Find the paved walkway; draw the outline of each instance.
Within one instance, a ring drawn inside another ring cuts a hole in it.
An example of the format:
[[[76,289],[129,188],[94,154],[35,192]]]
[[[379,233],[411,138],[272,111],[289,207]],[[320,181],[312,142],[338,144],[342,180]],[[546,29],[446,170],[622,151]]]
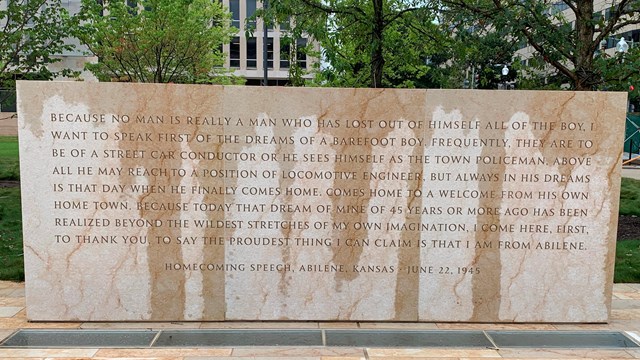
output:
[[[514,359],[640,359],[640,349],[620,348],[599,349],[593,348],[565,349],[510,348],[506,349],[486,348],[412,348],[336,347],[258,347],[156,348],[31,348],[27,349],[13,348],[0,348],[0,359],[153,359],[164,360],[263,359],[342,360],[375,359],[470,359],[491,358]],[[22,283],[0,282],[0,342],[20,329],[97,329],[108,330],[141,329],[173,329],[177,330],[198,329],[342,329],[465,330],[535,330],[556,331],[561,334],[565,331],[619,331],[636,340],[640,340],[640,284],[615,284],[612,304],[612,321],[608,324],[534,324],[522,325],[500,324],[400,323],[368,323],[346,322],[342,323],[310,322],[250,322],[140,323],[30,323],[26,321],[25,312],[24,287]]]
[[[622,170],[622,174],[621,172],[622,177],[632,178],[640,180],[640,168],[639,166],[629,167],[625,166]]]

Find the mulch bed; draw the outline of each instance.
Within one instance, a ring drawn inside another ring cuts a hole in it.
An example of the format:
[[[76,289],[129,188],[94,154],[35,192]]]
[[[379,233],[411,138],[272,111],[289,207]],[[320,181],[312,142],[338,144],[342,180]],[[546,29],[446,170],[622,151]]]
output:
[[[4,180],[0,180],[0,188],[11,187],[16,187],[20,186],[20,182],[18,181],[12,181]]]
[[[618,222],[618,227],[617,240],[640,240],[640,217],[634,216],[624,216],[620,215]]]

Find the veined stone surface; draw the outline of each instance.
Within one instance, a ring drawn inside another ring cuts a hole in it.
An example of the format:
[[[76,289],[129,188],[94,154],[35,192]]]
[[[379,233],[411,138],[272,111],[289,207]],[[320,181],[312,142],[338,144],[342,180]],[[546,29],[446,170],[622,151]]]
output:
[[[626,96],[618,93],[229,87],[216,86],[94,83],[18,82],[18,96],[27,307],[29,320],[101,321],[326,320],[506,322],[605,322],[609,318],[620,180],[620,167]]]

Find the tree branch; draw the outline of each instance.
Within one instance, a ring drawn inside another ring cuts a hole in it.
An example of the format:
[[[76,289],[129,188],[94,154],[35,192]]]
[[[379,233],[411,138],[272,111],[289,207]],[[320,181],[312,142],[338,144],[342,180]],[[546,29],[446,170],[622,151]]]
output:
[[[557,69],[566,76],[573,80],[573,81],[577,81],[577,75],[571,70],[567,67],[560,63],[559,61],[548,58],[544,60]],[[530,33],[527,29],[523,29],[523,33],[528,40],[530,45],[543,56],[545,56],[544,48],[533,39]]]

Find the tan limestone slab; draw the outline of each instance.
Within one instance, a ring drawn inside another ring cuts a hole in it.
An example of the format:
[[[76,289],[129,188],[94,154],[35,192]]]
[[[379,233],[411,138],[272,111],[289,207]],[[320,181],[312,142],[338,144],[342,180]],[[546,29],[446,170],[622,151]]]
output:
[[[3,306],[0,306],[0,318],[5,318],[12,317],[16,315],[21,312],[24,308],[24,307]]]
[[[20,282],[4,281],[0,281],[0,289],[13,288],[24,288],[24,282]]]
[[[640,302],[636,301],[636,299],[613,299],[612,302],[612,309],[615,310],[636,309],[640,309]]]
[[[167,357],[164,356],[160,357],[94,357],[90,359],[95,360],[134,360],[132,359],[139,360],[184,360],[184,357]]]
[[[161,357],[184,357],[188,356],[195,357],[224,357],[231,356],[232,349],[214,348],[172,348],[150,349],[114,349],[101,349],[96,353],[95,357],[114,358],[138,358]]]
[[[463,357],[468,358],[501,358],[500,354],[496,350],[486,349],[455,349],[451,348],[443,349],[428,349],[424,348],[418,349],[402,349],[380,348],[368,348],[367,353],[370,358],[399,357],[403,357],[440,358],[448,357],[459,358]]]
[[[15,332],[16,331],[10,330],[0,330],[0,342],[5,339],[7,338]]]
[[[318,325],[320,329],[356,329],[360,327],[360,324],[356,322],[319,322]]]
[[[443,330],[555,330],[554,325],[550,324],[513,324],[491,323],[481,323],[477,324],[471,323],[437,323],[437,328]]]
[[[617,320],[640,320],[640,309],[625,309],[623,310],[612,310],[611,313],[611,318]]]
[[[0,358],[5,358],[9,359],[14,358],[53,358],[57,359],[62,358],[92,358],[99,349],[0,349]]]
[[[640,321],[634,320],[613,320],[610,324],[610,325],[613,330],[625,331],[629,331],[640,332]]]
[[[614,320],[607,324],[554,324],[553,327],[557,330],[567,331],[576,330],[602,331],[619,330],[632,330],[634,325],[640,325],[638,322],[631,320]],[[631,326],[631,328],[627,329],[628,326]]]
[[[596,349],[499,349],[499,354],[504,358],[514,358],[529,359],[533,358],[556,359],[583,359],[587,358],[604,359],[618,358],[623,359],[633,358],[633,356],[624,350]]]
[[[407,356],[400,356],[378,357],[369,357],[368,360],[391,360],[389,359],[398,360],[415,360],[417,359],[430,360],[475,360],[486,359],[486,357],[454,357],[443,355],[445,356],[425,356],[427,357],[419,356],[415,357]]]
[[[26,307],[26,303],[24,297],[0,297],[0,306]]]
[[[0,288],[0,296],[5,297],[11,297],[13,296],[9,296],[17,289],[13,288]]]
[[[5,329],[19,329],[23,328],[34,329],[76,329],[80,328],[81,323],[69,322],[28,322],[25,318],[17,317],[13,317],[11,318],[3,318],[0,322],[0,330]]]
[[[581,357],[576,357],[560,358],[551,356],[549,357],[542,357],[539,359],[550,359],[577,360],[601,360],[604,358],[592,357],[587,358]],[[517,360],[532,359],[530,358],[518,358],[520,357],[511,358],[507,357],[502,359],[507,360]],[[612,358],[605,358],[608,360],[616,360],[629,359],[627,358],[620,358],[614,357]],[[545,354],[541,354],[541,356],[545,356]]]
[[[258,321],[254,322],[244,322],[240,321],[236,322],[233,321],[229,322],[202,322],[200,328],[201,329],[318,329],[318,323],[314,322],[262,322]]]
[[[9,297],[25,297],[25,289],[22,287],[18,287],[20,288],[17,288],[9,294]]]
[[[333,356],[324,356],[320,357],[320,360],[364,360],[368,358],[364,357],[351,357]]]
[[[279,356],[275,357],[267,356],[249,356],[247,357],[243,356],[237,357],[185,357],[184,360],[271,360],[286,359],[315,360],[319,360],[322,358],[315,356],[297,356],[287,357]]]
[[[619,299],[629,300],[631,299],[635,300],[639,300],[640,298],[640,293],[636,292],[617,292],[613,294],[615,295],[614,296]]]
[[[428,322],[420,323],[414,323],[392,322],[360,322],[358,324],[360,328],[365,329],[376,329],[383,330],[387,329],[398,330],[406,329],[415,330],[433,330],[438,329],[437,324]]]
[[[154,330],[177,329],[199,329],[202,323],[198,322],[129,322],[88,322],[80,324],[79,328],[84,329],[145,329]]]
[[[249,357],[286,357],[309,356],[343,356],[355,357],[364,356],[364,349],[360,348],[338,347],[250,347],[239,347],[234,349],[233,347],[232,356]]]
[[[285,359],[289,359],[312,360],[320,360],[320,357],[316,356],[294,356],[290,357],[284,356],[278,356],[274,357],[270,356],[251,356],[215,357],[189,357],[184,357],[184,360],[264,360]]]
[[[613,293],[615,294],[619,292],[637,292],[635,288],[629,284],[625,283],[614,283],[613,286]]]

